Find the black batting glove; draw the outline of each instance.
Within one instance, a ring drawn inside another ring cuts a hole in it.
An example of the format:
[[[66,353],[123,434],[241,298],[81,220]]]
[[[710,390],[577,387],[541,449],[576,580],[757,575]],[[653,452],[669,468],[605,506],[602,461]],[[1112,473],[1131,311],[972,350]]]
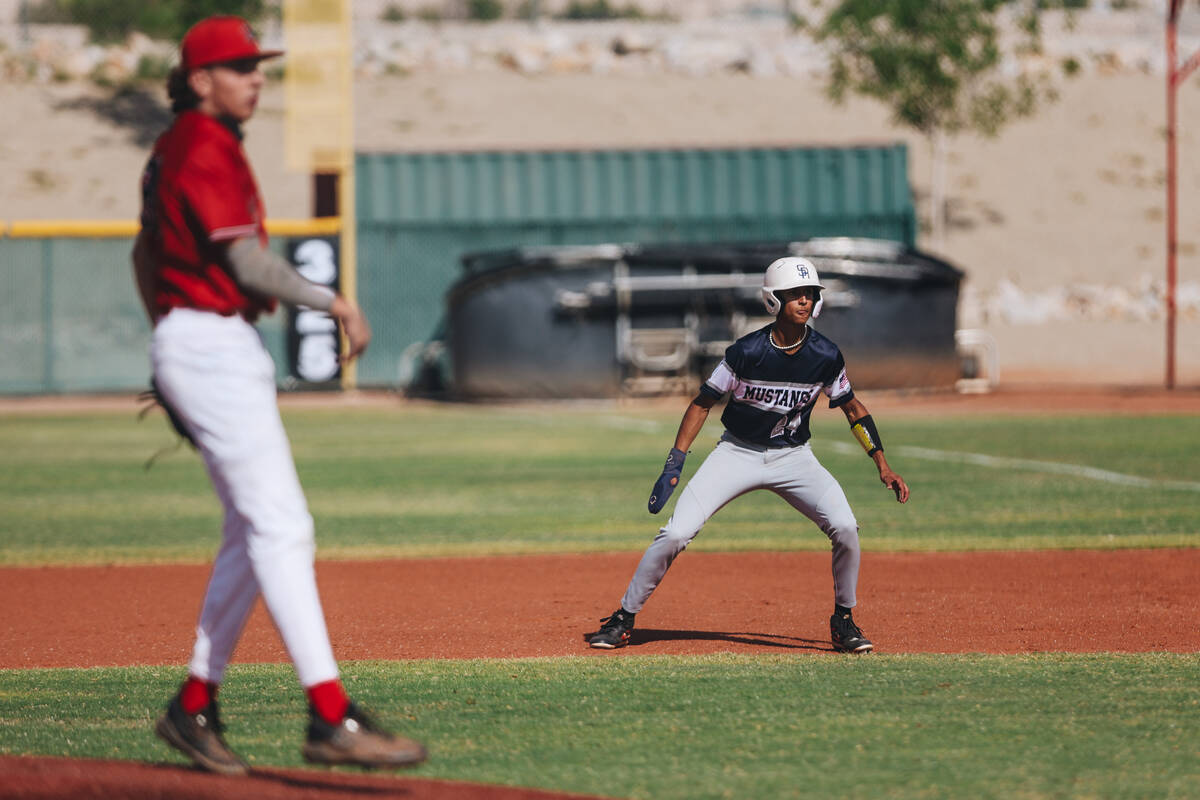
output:
[[[686,453],[676,448],[671,448],[662,472],[655,484],[648,502],[648,509],[650,513],[655,514],[659,513],[668,501],[679,481],[686,456]]]

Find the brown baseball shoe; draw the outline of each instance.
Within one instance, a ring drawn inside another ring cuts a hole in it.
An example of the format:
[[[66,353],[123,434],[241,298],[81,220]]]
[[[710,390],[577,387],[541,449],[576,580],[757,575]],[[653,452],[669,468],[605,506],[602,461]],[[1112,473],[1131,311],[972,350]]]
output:
[[[218,706],[215,700],[195,714],[185,713],[176,695],[169,703],[165,714],[158,719],[155,728],[156,735],[190,759],[198,766],[208,771],[224,775],[241,776],[249,773],[249,767],[228,746],[222,737],[224,727],[220,719]]]
[[[396,736],[382,729],[352,702],[343,721],[337,725],[332,725],[319,717],[311,707],[306,741],[302,748],[302,756],[310,763],[328,765],[355,765],[367,768],[396,768],[416,765],[427,759],[427,751],[418,741]]]

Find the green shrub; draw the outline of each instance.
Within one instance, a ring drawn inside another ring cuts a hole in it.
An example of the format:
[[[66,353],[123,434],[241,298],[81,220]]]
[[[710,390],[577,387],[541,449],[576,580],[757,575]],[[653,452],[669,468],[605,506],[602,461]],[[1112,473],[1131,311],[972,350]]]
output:
[[[380,16],[380,20],[385,22],[394,23],[402,22],[406,19],[406,15],[402,7],[395,3],[391,3],[385,7]]]
[[[568,20],[596,20],[619,19],[646,19],[646,15],[637,4],[631,3],[619,8],[605,0],[572,0],[558,18]]]
[[[134,74],[135,80],[158,82],[166,79],[172,67],[172,60],[159,55],[143,54],[139,60]]]
[[[141,0],[44,0],[45,13],[51,13],[54,5],[66,15],[66,21],[87,27],[94,41],[103,42],[119,41],[136,30],[154,38],[177,40],[194,24],[200,20],[216,14],[235,14],[252,21],[261,18],[265,10],[265,0],[160,0],[148,3]]]
[[[467,9],[468,18],[472,20],[485,21],[493,21],[499,19],[503,14],[504,8],[500,0],[468,0]]]

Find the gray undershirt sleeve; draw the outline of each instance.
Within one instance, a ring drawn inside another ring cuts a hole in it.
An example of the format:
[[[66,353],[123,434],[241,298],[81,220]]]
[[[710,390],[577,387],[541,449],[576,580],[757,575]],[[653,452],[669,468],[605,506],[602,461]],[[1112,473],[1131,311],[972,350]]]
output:
[[[257,241],[251,238],[239,238],[228,247],[228,259],[235,277],[240,285],[261,294],[277,298],[292,305],[300,305],[322,311],[328,311],[336,294],[330,289],[307,280],[281,257],[261,247]]]

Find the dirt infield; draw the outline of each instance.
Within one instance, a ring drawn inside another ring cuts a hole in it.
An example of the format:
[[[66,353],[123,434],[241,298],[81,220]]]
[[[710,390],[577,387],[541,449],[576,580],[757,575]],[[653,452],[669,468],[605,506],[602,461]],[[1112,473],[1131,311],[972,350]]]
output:
[[[894,554],[864,554],[857,619],[884,653],[1170,651],[1200,651],[1200,630],[1192,623],[1200,601],[1200,549]],[[447,659],[584,655],[611,657],[584,646],[585,635],[616,606],[639,555],[637,553],[318,563],[318,578],[335,650],[342,660]],[[202,566],[0,568],[1,668],[185,664],[209,568]],[[829,652],[827,622],[831,601],[830,557],[821,553],[691,553],[683,554],[640,617],[628,654]],[[243,662],[282,662],[287,657],[261,606],[256,609],[234,658]],[[512,637],[513,621],[520,620],[521,637]]]
[[[414,778],[401,778],[299,770],[255,769],[249,777],[236,778],[219,776],[184,767],[124,762],[0,756],[0,798],[7,800],[182,800],[358,800],[365,798],[401,798],[415,800],[584,800],[584,796],[522,788]]]
[[[802,657],[833,657],[827,633],[831,581],[828,555],[817,553],[684,554],[640,617],[629,648],[613,652],[591,650],[584,641],[598,619],[614,608],[639,555],[621,554],[319,563],[318,577],[335,649],[340,659],[446,659],[578,655],[607,658],[644,654],[739,653],[793,653]],[[1056,551],[940,554],[865,554],[858,620],[883,653],[1163,651],[1200,651],[1200,630],[1193,624],[1200,597],[1200,549],[1130,551]],[[208,570],[199,566],[1,568],[0,668],[176,664],[183,671]],[[166,765],[0,757],[0,798],[318,798],[376,797],[549,800],[565,794],[427,780],[279,770],[256,771],[250,778],[222,778]],[[235,657],[240,662],[284,662],[284,652],[261,607],[256,609]]]

